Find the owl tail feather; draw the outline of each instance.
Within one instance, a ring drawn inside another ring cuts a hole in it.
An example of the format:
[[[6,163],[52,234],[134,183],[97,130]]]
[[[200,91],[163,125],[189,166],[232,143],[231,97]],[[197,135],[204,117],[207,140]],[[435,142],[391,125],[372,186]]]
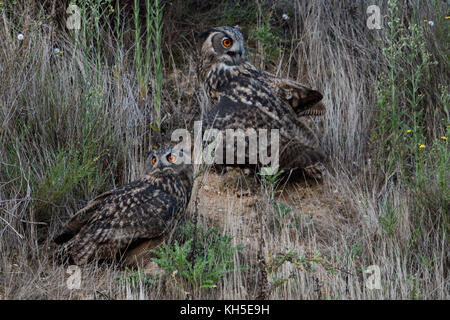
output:
[[[305,174],[315,179],[323,179],[323,174],[327,171],[323,163],[325,159],[325,154],[321,150],[317,149],[311,149],[309,150],[305,150],[289,163],[286,167],[290,169],[302,169]]]
[[[314,179],[319,180],[323,179],[323,178],[327,171],[326,167],[321,163],[316,163],[316,164],[303,168],[304,173],[308,176]]]
[[[325,155],[322,151],[318,149],[311,149],[307,150],[304,150],[300,152],[297,156],[289,161],[285,166],[289,168],[305,168],[315,164],[323,162],[325,158]]]
[[[91,258],[95,253],[97,248],[96,242],[92,240],[79,242],[73,244],[70,249],[70,254],[75,264],[80,265],[82,265],[88,263]]]

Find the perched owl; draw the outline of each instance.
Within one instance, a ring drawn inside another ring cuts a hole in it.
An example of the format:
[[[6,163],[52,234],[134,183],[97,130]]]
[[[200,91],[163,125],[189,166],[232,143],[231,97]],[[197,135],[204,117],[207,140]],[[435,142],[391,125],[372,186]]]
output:
[[[156,243],[161,242],[171,229],[178,218],[184,214],[190,198],[193,184],[193,169],[184,152],[169,147],[154,151],[150,151],[146,160],[144,174],[142,178],[126,185],[107,192],[90,201],[87,206],[76,213],[65,226],[61,234],[53,240],[58,244],[64,244],[63,250],[76,265],[84,264],[93,259],[122,258],[139,247],[147,249]]]
[[[303,168],[308,173],[316,177],[320,177],[324,154],[319,145],[318,139],[314,132],[310,129],[304,116],[317,116],[325,114],[325,106],[319,101],[323,98],[320,93],[294,81],[277,77],[272,74],[257,69],[246,59],[246,49],[243,35],[237,28],[223,26],[207,30],[200,35],[204,40],[201,50],[201,65],[199,69],[199,78],[203,82],[212,107],[204,116],[203,120],[204,126],[221,130],[232,129],[279,129],[280,139],[280,156],[279,160],[281,168]]]

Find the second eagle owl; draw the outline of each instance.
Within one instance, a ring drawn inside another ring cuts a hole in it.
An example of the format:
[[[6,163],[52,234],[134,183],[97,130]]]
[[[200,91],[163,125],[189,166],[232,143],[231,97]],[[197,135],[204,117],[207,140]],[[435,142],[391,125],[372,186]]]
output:
[[[125,259],[133,263],[134,257],[128,254],[139,247],[147,251],[155,244],[159,244],[170,231],[176,221],[185,211],[191,195],[193,180],[193,169],[191,164],[186,163],[183,152],[167,147],[154,151],[150,151],[145,165],[145,171],[142,178],[131,183],[105,193],[90,201],[87,206],[76,213],[65,226],[61,234],[54,239],[57,244],[64,244],[64,251],[76,265],[84,264],[93,259],[109,259],[125,253]]]
[[[323,98],[320,93],[294,81],[277,77],[272,74],[257,69],[246,59],[246,49],[243,35],[237,28],[223,26],[208,30],[201,34],[201,38],[205,39],[201,48],[202,61],[199,70],[200,80],[204,82],[206,92],[213,108],[203,118],[204,126],[221,130],[232,129],[279,129],[280,139],[280,157],[279,162],[281,168],[302,168],[311,175],[317,177],[321,176],[321,163],[324,159],[324,154],[319,145],[319,141],[315,134],[301,117],[308,116],[316,116],[325,114],[325,106],[319,101]]]

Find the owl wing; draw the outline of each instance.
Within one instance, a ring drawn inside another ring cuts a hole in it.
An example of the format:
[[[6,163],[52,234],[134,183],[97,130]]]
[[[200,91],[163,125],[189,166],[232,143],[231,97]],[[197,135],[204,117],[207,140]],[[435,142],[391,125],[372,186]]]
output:
[[[63,229],[61,233],[52,240],[57,244],[61,244],[68,241],[73,238],[88,221],[94,217],[97,210],[103,206],[108,201],[108,197],[115,195],[119,195],[129,189],[135,186],[137,182],[134,182],[129,184],[122,187],[111,190],[104,193],[89,201],[88,204],[77,212],[75,214],[66,224]]]
[[[276,129],[280,126],[271,119],[264,117],[264,114],[255,111],[253,107],[244,103],[236,102],[225,96],[222,96],[217,105],[204,116],[203,123],[205,128],[216,128],[221,130],[232,129],[240,129],[245,130],[249,128],[257,128]],[[281,139],[280,154],[280,165],[284,168],[302,168],[325,160],[325,155],[319,147],[314,135],[306,126],[300,122],[296,124],[302,128],[303,137],[296,136],[296,139],[290,139],[293,137],[287,136]]]
[[[279,79],[275,83],[279,89],[283,99],[289,102],[289,103],[294,109],[298,115],[323,115],[326,111],[324,106],[320,101],[323,97],[321,93],[317,91],[311,89],[299,83],[292,81],[288,79]]]
[[[223,130],[226,129],[241,129],[245,130],[248,128],[265,128],[270,129],[269,126],[272,122],[264,117],[260,112],[256,112],[253,106],[240,102],[236,102],[225,96],[221,96],[218,104],[211,109],[203,118],[204,128],[215,128]],[[275,124],[274,127],[278,127]]]
[[[126,248],[137,241],[155,238],[165,234],[174,219],[183,207],[184,202],[179,200],[176,196],[169,193],[154,185],[138,182],[132,186],[128,185],[120,189],[114,190],[96,203],[94,199],[92,204],[83,209],[70,221],[69,225],[76,225],[79,229],[65,245],[65,249],[69,252],[76,264],[85,264],[94,254],[99,258],[108,258],[114,256],[118,251]]]
[[[325,159],[325,155],[324,151],[320,148],[312,148],[306,145],[294,142],[283,147],[280,153],[280,166],[283,168],[303,168],[323,162]]]
[[[261,72],[267,78],[273,87],[277,88],[278,92],[282,99],[289,103],[298,116],[320,116],[326,114],[326,107],[320,102],[324,96],[319,92],[297,82],[287,79],[278,77],[268,72]]]
[[[79,233],[71,240],[70,247],[70,252],[73,259],[76,264],[83,264],[89,261],[90,258],[95,255],[100,259],[112,257],[119,252],[133,246],[132,244],[159,237],[168,232],[169,228],[179,212],[183,207],[176,197],[166,192],[149,192],[146,190],[133,195],[128,194],[120,200],[120,204],[113,209],[107,208],[98,213],[89,223],[82,227]]]

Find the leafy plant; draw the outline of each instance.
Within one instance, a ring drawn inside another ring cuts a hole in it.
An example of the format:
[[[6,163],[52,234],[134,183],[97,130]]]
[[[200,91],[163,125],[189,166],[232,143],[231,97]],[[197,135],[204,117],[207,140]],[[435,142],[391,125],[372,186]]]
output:
[[[380,142],[378,152],[378,166],[385,175],[386,182],[392,178],[400,178],[407,182],[412,180],[407,178],[413,176],[415,183],[423,182],[426,145],[425,129],[423,125],[424,95],[421,85],[423,80],[428,76],[430,66],[434,64],[429,53],[426,48],[421,27],[413,23],[408,28],[403,25],[400,19],[396,0],[389,0],[389,6],[388,25],[386,33],[386,44],[382,51],[388,66],[389,71],[380,75],[377,86],[378,108],[377,126],[375,128],[375,139]]]
[[[383,214],[379,216],[379,221],[383,229],[389,237],[394,235],[399,221],[397,212],[395,208],[393,207],[389,201],[386,201],[383,207]]]
[[[282,229],[284,227],[285,221],[285,217],[289,215],[289,214],[294,210],[290,208],[284,203],[279,203],[273,200],[272,203],[275,213],[269,215],[273,218],[275,225],[278,229]]]
[[[257,173],[257,174],[261,176],[265,185],[271,190],[274,190],[276,187],[279,179],[282,175],[284,172],[284,170],[279,170],[278,172],[278,169],[273,170],[272,168],[263,168],[262,171]]]
[[[256,27],[250,33],[250,38],[254,39],[257,43],[257,50],[260,61],[259,66],[262,69],[264,69],[266,63],[270,61],[275,61],[279,58],[281,51],[280,43],[282,39],[277,35],[270,22],[272,14],[272,10],[263,13],[263,9],[261,5],[262,4],[258,4],[258,23]]]
[[[182,228],[183,233],[188,240],[183,244],[179,244],[177,241],[172,245],[163,244],[160,248],[152,251],[157,257],[153,259],[156,263],[169,273],[179,286],[187,293],[186,286],[190,287],[193,291],[197,291],[201,289],[216,288],[217,284],[226,274],[235,270],[233,266],[233,258],[235,253],[244,247],[240,245],[236,246],[231,245],[232,238],[226,235],[220,236],[218,228],[213,228],[202,231],[197,235],[194,242],[194,233],[196,228],[189,222],[187,226]],[[201,230],[203,226],[199,225],[197,230]],[[246,268],[241,266],[237,270],[242,270]]]
[[[376,142],[375,155],[378,172],[382,175],[384,187],[390,184],[405,186],[403,191],[411,195],[411,206],[414,213],[412,223],[423,224],[424,215],[431,215],[440,222],[438,226],[448,230],[448,174],[450,166],[448,144],[447,140],[450,122],[449,111],[448,90],[441,86],[442,96],[436,103],[432,103],[431,98],[427,96],[431,69],[435,64],[425,42],[423,27],[412,21],[407,26],[401,19],[396,0],[388,0],[388,7],[386,35],[382,53],[388,68],[386,72],[380,74],[377,85],[378,110],[373,138]],[[393,233],[398,220],[397,213],[388,207],[380,218],[380,222],[388,235]],[[430,123],[425,114],[430,109],[441,117],[436,123]]]

